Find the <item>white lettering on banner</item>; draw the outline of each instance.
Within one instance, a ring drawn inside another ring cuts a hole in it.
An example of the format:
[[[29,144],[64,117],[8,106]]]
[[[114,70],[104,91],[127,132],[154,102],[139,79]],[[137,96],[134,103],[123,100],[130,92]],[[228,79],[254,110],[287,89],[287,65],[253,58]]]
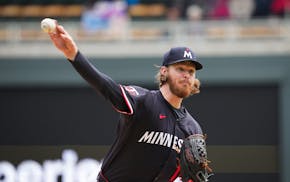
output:
[[[98,161],[92,158],[88,158],[82,159],[78,161],[78,157],[77,153],[73,150],[68,149],[63,151],[62,155],[62,159],[52,160],[45,160],[42,167],[40,163],[33,160],[27,160],[23,161],[19,164],[17,168],[10,162],[6,161],[0,161],[0,182],[59,182],[59,178],[61,175],[62,182],[96,182],[97,176],[101,168],[102,161]],[[157,140],[161,136],[166,136],[161,132],[157,132],[160,134],[152,134],[152,138],[150,140],[154,139],[156,136]],[[178,177],[174,182],[182,182]],[[163,142],[166,140],[164,138]]]
[[[21,182],[29,182],[27,181],[33,182],[37,182],[42,181],[42,168],[40,164],[35,161],[31,160],[27,160],[20,163],[18,167],[18,181]]]
[[[190,58],[192,59],[192,55],[190,51],[186,51],[185,49],[184,54],[184,58],[187,58],[185,57]]]
[[[16,170],[14,166],[10,163],[7,161],[0,161],[0,177],[1,181],[10,182],[15,182],[16,180]],[[4,176],[4,180],[3,178]]]
[[[182,145],[183,144],[183,140],[178,138],[177,136],[173,136],[173,135],[169,133],[150,131],[146,131],[141,137],[138,141],[140,143],[146,143],[158,145],[164,146],[169,148],[171,147],[179,153]]]
[[[73,150],[64,150],[62,154],[62,159],[54,160],[45,160],[42,167],[38,162],[31,160],[26,160],[21,162],[16,169],[10,162],[6,161],[0,161],[0,182],[57,182],[60,175],[63,182],[95,182],[102,163],[96,160],[87,158],[80,160],[77,164],[78,158],[77,153]]]

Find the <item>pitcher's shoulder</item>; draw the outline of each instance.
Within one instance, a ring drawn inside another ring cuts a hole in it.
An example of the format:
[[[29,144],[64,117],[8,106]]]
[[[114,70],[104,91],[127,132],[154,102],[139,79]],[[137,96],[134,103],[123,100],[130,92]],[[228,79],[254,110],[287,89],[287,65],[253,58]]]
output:
[[[123,87],[126,91],[127,92],[132,96],[139,97],[146,95],[151,91],[147,89],[139,86],[131,85],[123,85]]]

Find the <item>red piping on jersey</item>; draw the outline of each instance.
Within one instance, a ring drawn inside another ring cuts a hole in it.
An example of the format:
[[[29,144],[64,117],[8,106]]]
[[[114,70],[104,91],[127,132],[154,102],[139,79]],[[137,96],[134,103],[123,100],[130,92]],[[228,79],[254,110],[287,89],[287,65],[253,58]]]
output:
[[[178,165],[175,172],[174,173],[171,177],[169,181],[169,182],[173,182],[178,176],[180,172],[180,165]]]
[[[109,182],[107,178],[103,175],[102,171],[99,172],[101,173],[99,173],[103,179],[107,182]]]
[[[121,88],[122,95],[125,101],[125,102],[129,109],[129,112],[123,111],[120,110],[113,106],[116,111],[123,114],[132,115],[133,113],[133,109],[131,104],[125,92],[123,87],[120,85],[120,90]]]

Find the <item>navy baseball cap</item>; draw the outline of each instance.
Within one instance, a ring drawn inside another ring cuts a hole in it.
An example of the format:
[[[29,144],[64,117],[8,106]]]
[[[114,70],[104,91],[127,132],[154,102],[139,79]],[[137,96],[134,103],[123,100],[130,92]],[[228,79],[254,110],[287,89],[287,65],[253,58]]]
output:
[[[186,47],[173,47],[175,48],[171,48],[169,51],[164,54],[162,66],[167,66],[172,64],[181,62],[186,61],[191,61],[195,66],[196,70],[199,70],[203,68],[202,64],[198,62],[196,57],[195,53],[188,48]]]

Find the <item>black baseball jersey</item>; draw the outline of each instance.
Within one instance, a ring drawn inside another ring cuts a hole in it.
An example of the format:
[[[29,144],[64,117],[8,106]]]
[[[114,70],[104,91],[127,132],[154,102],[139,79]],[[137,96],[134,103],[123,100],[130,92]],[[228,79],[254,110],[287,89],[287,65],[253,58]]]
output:
[[[183,138],[193,134],[203,134],[199,125],[183,106],[179,109],[173,108],[164,98],[159,90],[149,90],[136,86],[126,86],[115,83],[111,78],[97,70],[79,51],[75,59],[72,63],[76,70],[102,95],[111,102],[113,106],[120,114],[120,118],[118,125],[117,136],[112,146],[104,159],[100,174],[97,181],[121,182],[119,181],[134,182],[169,181],[176,178],[177,162],[178,154],[181,148],[183,142]]]

